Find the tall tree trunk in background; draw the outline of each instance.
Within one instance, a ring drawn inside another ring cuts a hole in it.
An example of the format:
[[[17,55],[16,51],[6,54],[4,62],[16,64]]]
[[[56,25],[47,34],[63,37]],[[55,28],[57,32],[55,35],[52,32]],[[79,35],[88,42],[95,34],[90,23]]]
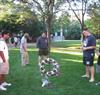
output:
[[[48,47],[49,55],[50,57],[50,52],[51,40],[50,33],[51,35],[52,26],[53,12],[53,10],[54,0],[47,0],[46,5],[46,12],[47,10],[46,14],[47,12],[46,21],[46,28],[48,40]]]
[[[83,32],[84,24],[84,14],[83,10],[84,12],[83,5],[83,0],[82,1],[82,16],[81,27],[81,28]]]
[[[71,9],[79,22],[81,27],[82,32],[84,27],[85,27],[84,22],[84,16],[87,10],[88,0],[83,0],[79,1],[81,2],[81,9],[79,9],[79,5],[78,0],[76,0],[77,2],[77,3],[73,0],[66,0],[69,5],[70,9],[70,11]],[[78,17],[80,16],[76,13],[80,11],[81,13],[81,17]],[[74,3],[76,7],[74,8],[72,5],[72,3]]]
[[[44,29],[45,30],[47,31],[48,43],[49,47],[48,45],[49,54],[50,56],[50,46],[51,44],[50,41],[51,43],[50,39],[50,35],[52,27],[53,11],[54,5],[55,0],[43,0],[45,9],[42,7],[40,2],[37,1],[39,0],[31,0],[35,3],[36,3],[39,9],[39,10],[41,13],[43,21]],[[18,0],[18,1],[29,4],[29,5],[33,6],[35,5],[27,0]]]

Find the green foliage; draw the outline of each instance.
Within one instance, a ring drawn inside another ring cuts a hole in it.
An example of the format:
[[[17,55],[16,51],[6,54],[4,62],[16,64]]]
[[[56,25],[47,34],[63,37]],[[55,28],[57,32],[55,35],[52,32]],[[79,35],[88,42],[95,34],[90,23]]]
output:
[[[71,22],[65,35],[66,35],[66,39],[80,39],[81,35],[81,30],[80,26],[78,22]]]
[[[97,39],[100,38],[100,23],[98,19],[97,21],[97,17],[93,17],[90,21],[90,19],[85,22],[86,26],[90,29],[90,32],[94,34],[97,38]]]
[[[85,19],[84,18],[86,13],[88,9],[88,5],[89,5],[91,0],[65,0],[69,5],[70,10],[72,10],[72,11],[79,22],[81,27],[81,29],[82,31],[84,27],[84,23]]]
[[[53,46],[51,47],[60,48],[66,48],[67,49],[69,47],[74,47],[78,48],[82,45],[80,43],[82,42],[79,40],[65,40],[67,41],[54,42],[53,41],[51,45]],[[72,50],[71,49],[71,51],[72,51]]]
[[[96,36],[100,35],[100,1],[98,0],[96,0],[98,1],[89,6],[89,7],[92,9],[88,12],[91,17],[90,19],[85,22],[88,27],[89,27],[93,34],[98,35]],[[97,36],[97,38],[98,38],[98,37]]]
[[[0,12],[1,10],[0,15],[0,30],[5,29],[9,30],[13,33],[19,33],[19,32],[24,30],[28,32],[29,32],[29,34],[33,37],[39,35],[42,28],[42,24],[37,18],[36,14],[29,9],[31,8],[29,8],[23,4],[24,5],[18,5],[11,3],[7,3],[5,4],[0,4],[1,5],[0,8],[1,8]]]
[[[63,13],[59,18],[54,17],[56,18],[54,18],[52,28],[53,26],[52,30],[53,32],[57,32],[61,31],[61,28],[63,32],[67,32],[66,31],[70,23],[69,15],[67,13]]]

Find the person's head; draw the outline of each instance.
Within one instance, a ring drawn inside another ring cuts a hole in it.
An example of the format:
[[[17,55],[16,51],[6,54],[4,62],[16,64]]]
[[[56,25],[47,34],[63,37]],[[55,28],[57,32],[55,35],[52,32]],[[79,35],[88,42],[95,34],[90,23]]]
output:
[[[82,33],[84,37],[88,37],[86,36],[90,35],[90,33],[88,29],[89,28],[84,28]]]
[[[29,38],[29,34],[26,32],[25,31],[24,36],[25,38]]]
[[[46,36],[46,32],[43,32],[41,36],[44,38],[46,38],[47,34]]]
[[[10,35],[10,31],[6,30],[2,30],[2,36],[4,39],[8,39]]]

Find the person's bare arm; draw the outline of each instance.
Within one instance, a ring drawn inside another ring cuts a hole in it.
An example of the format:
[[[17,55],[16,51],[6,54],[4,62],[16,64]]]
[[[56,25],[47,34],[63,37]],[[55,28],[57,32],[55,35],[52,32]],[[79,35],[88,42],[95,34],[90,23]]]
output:
[[[90,46],[88,47],[83,47],[82,49],[84,50],[82,51],[94,49],[97,47],[95,46]]]
[[[3,51],[0,51],[0,56],[5,64],[6,61]]]

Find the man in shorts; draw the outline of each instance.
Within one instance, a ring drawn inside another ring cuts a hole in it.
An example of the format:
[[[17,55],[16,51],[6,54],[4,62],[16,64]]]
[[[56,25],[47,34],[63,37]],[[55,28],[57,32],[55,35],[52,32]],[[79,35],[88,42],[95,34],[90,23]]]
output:
[[[39,49],[38,52],[39,56],[38,61],[40,65],[42,61],[42,60],[46,59],[48,56],[48,41],[47,37],[46,32],[43,32],[39,38],[37,40],[37,48]],[[47,84],[48,86],[49,81],[47,76],[45,75],[42,76],[42,80],[43,84],[42,82],[42,87],[46,86]]]
[[[39,53],[39,63],[41,63],[41,61],[48,57],[48,41],[47,37],[46,32],[43,32],[39,38],[37,40],[37,48],[39,48],[38,55]]]
[[[96,45],[96,41],[95,37],[91,34],[87,28],[84,28],[82,33],[84,37],[83,42],[82,51],[83,49],[83,63],[86,67],[86,74],[81,77],[84,77],[89,78],[90,77],[89,83],[90,82],[94,82],[94,63],[93,65],[94,60]]]
[[[5,40],[9,38],[9,31],[5,30],[3,30],[2,33],[2,38],[0,38],[0,90],[2,90],[6,91],[8,89],[4,87],[6,86],[10,86],[11,84],[6,82],[5,79],[5,77],[8,73],[9,75],[9,61],[8,63],[9,59],[8,48],[6,43]]]

